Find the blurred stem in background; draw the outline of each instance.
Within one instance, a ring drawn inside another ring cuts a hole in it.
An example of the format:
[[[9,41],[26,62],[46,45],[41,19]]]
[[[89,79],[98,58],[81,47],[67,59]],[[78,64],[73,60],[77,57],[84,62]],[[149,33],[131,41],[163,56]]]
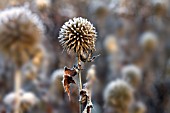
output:
[[[20,95],[21,83],[22,85],[21,80],[21,73],[19,69],[17,67],[17,69],[15,73],[15,81],[14,85],[15,89],[14,87],[16,95],[15,105],[15,109],[14,113],[21,113],[19,112],[20,110],[20,102],[21,104],[20,99]]]

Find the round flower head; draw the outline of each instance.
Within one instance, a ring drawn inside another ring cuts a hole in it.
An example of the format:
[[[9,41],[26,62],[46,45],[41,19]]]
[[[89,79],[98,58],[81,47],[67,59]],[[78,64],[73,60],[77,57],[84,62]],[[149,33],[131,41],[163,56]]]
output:
[[[122,110],[126,109],[131,105],[133,98],[133,90],[131,86],[126,82],[123,80],[121,80],[117,79],[119,80],[113,81],[110,83],[109,83],[104,92],[104,99],[107,106],[112,106],[116,109],[120,109]]]
[[[137,87],[140,82],[142,77],[141,76],[141,71],[137,66],[133,65],[126,65],[128,66],[124,66],[122,69],[123,80],[124,79],[126,81],[135,88],[136,87]]]
[[[77,17],[79,18],[75,18],[71,19],[63,25],[60,31],[59,36],[59,40],[65,51],[66,49],[68,52],[73,51],[79,54],[83,52],[89,53],[87,52],[90,51],[94,51],[95,49],[95,47],[96,35],[97,37],[95,27],[93,27],[93,26],[88,20],[81,17]]]
[[[42,24],[38,18],[37,15],[33,14],[28,8],[24,7],[15,7],[13,8],[7,9],[3,11],[0,12],[0,44],[0,50],[6,55],[12,58],[12,60],[17,64],[15,65],[20,66],[28,60],[31,53],[40,41],[42,36],[43,28]]]
[[[153,50],[157,47],[158,43],[158,38],[156,34],[152,32],[144,32],[146,33],[142,34],[140,41],[141,46],[145,49],[144,50],[148,51],[152,51]]]

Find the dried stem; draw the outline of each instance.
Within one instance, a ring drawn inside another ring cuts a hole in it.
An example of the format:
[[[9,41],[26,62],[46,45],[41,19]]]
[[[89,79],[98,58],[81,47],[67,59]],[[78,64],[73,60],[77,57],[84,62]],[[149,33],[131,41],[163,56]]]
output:
[[[20,70],[17,69],[15,73],[15,83],[14,84],[16,96],[15,105],[15,111],[14,109],[15,112],[13,113],[19,113],[20,109],[20,95],[21,81],[21,75]]]
[[[78,55],[78,69],[79,67],[78,71],[79,83],[79,94],[82,89],[82,85],[81,74],[81,64],[80,55]],[[82,113],[82,107],[81,100],[79,100],[79,112]]]
[[[82,86],[81,73],[81,61],[79,56],[78,58],[78,65],[80,69],[78,71],[79,83],[79,90],[81,91],[82,90]]]

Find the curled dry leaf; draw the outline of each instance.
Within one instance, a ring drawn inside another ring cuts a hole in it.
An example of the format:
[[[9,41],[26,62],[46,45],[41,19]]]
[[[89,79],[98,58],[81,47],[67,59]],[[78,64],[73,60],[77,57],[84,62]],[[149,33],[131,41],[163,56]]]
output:
[[[91,85],[87,83],[85,84],[84,85],[84,90],[83,88],[80,92],[80,100],[79,100],[83,106],[83,110],[84,109],[83,113],[91,113],[91,108],[93,108],[93,105],[91,101],[91,88],[89,87],[92,87],[88,85]]]
[[[75,66],[71,69],[65,66],[64,69],[64,74],[66,75],[70,75],[68,76],[74,77],[77,73],[76,66]]]
[[[91,109],[92,107],[87,105],[83,112],[81,113],[91,113]]]
[[[74,67],[71,69],[65,66],[64,69],[63,82],[62,80],[63,84],[64,87],[65,91],[65,93],[66,91],[69,97],[69,101],[70,99],[70,89],[69,91],[70,85],[71,83],[76,84],[73,78],[77,73],[76,69]]]
[[[64,75],[63,79],[63,83],[65,91],[65,93],[66,91],[69,97],[70,100],[70,92],[69,87],[70,89],[70,84],[73,83],[75,84],[75,82],[72,77],[71,77],[68,75]]]
[[[84,107],[83,113],[91,113],[91,108],[93,108],[93,105],[91,101],[91,98],[88,94],[87,98],[86,102],[87,100],[86,104],[85,109]]]
[[[84,89],[83,88],[80,92],[80,97],[79,102],[80,100],[81,104],[85,104],[86,106],[88,98],[87,91]]]

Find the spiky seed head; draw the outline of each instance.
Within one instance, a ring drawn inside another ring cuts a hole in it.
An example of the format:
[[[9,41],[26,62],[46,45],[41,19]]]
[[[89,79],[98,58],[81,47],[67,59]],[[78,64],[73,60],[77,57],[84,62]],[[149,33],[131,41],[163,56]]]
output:
[[[123,79],[128,82],[131,86],[135,88],[140,84],[142,77],[142,76],[140,68],[139,68],[135,65],[131,64],[131,65],[124,66],[121,71],[122,73]]]
[[[150,31],[146,31],[148,32],[143,33],[140,39],[140,44],[145,51],[150,51],[148,52],[155,50],[158,44],[158,38],[156,34]]]
[[[117,79],[119,80],[113,81],[110,83],[109,83],[104,92],[104,100],[107,106],[112,106],[116,109],[122,109],[120,110],[126,109],[130,106],[133,100],[133,89],[128,83],[123,80]]]
[[[0,50],[5,54],[8,56],[10,56],[17,65],[20,66],[28,60],[29,58],[30,53],[34,50],[34,47],[36,47],[40,41],[42,36],[43,30],[43,26],[41,22],[38,18],[37,15],[33,14],[28,8],[24,7],[15,7],[13,8],[7,9],[3,11],[0,12],[0,44]]]
[[[66,49],[68,53],[69,52],[73,51],[78,54],[85,52],[88,53],[88,51],[94,51],[95,49],[96,34],[96,30],[95,28],[88,20],[81,17],[77,17],[79,18],[75,18],[71,19],[62,26],[59,35],[59,40],[65,51]]]

